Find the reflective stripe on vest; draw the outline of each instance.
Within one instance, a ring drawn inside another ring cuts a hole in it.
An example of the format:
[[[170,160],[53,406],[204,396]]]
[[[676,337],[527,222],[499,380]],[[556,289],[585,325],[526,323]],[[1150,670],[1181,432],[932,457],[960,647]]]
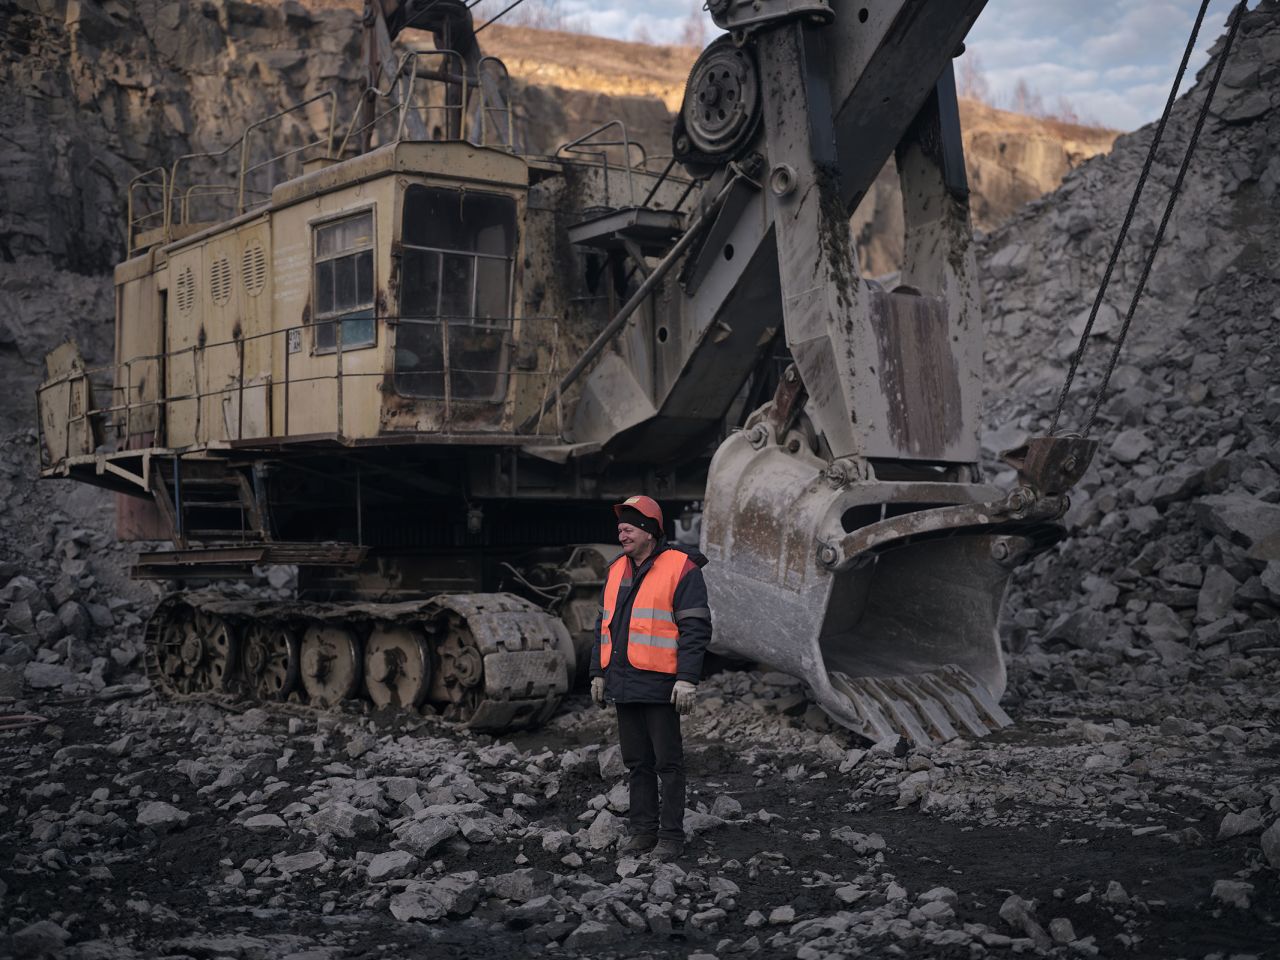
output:
[[[689,558],[682,552],[677,550],[665,550],[657,556],[641,582],[633,602],[627,637],[627,661],[636,668],[673,675],[677,673],[678,628],[675,621],[674,594]],[[604,592],[601,632],[600,664],[603,669],[610,663],[612,643],[609,624],[618,603],[621,590],[630,583],[630,561],[622,555],[610,568]]]

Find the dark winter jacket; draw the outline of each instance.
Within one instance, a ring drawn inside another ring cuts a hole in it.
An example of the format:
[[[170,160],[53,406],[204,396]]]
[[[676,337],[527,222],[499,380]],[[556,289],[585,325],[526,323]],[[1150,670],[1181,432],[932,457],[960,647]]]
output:
[[[712,627],[706,586],[700,569],[708,559],[695,549],[660,541],[654,552],[637,570],[633,566],[630,586],[621,590],[610,625],[612,652],[609,665],[603,670],[600,665],[600,640],[602,607],[597,619],[590,672],[592,677],[606,677],[606,698],[624,703],[669,702],[675,681],[683,680],[695,683],[701,679],[704,655],[711,636]],[[677,651],[677,675],[673,676],[632,666],[627,655],[627,641],[633,600],[644,577],[659,554],[667,550],[677,550],[686,554],[691,562],[683,572],[674,593],[673,609],[679,633]]]

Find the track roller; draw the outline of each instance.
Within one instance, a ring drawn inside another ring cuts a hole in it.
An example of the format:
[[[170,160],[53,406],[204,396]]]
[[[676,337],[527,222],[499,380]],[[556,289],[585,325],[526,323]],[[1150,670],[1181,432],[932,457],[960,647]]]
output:
[[[373,629],[365,645],[364,671],[366,691],[375,706],[420,707],[429,692],[431,673],[431,660],[425,639],[421,632],[406,626],[380,624]]]
[[[344,626],[327,624],[314,624],[305,631],[301,645],[301,669],[303,685],[312,703],[323,707],[332,706],[355,695],[360,686],[362,660],[357,639],[354,633]]]

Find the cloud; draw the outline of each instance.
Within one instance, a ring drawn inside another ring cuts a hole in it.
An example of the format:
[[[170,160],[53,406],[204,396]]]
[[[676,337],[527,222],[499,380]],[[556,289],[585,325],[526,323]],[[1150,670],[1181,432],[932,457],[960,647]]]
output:
[[[1119,6],[1099,0],[1080,0],[1066,5],[1057,0],[991,0],[967,40],[967,46],[979,55],[993,91],[1007,93],[1020,78],[1051,103],[1059,96],[1072,103],[1080,114],[1119,129],[1131,129],[1156,118],[1162,108],[1194,19],[1195,4],[1170,0],[1143,0]],[[1196,69],[1207,60],[1207,50],[1222,30],[1231,7],[1230,0],[1212,0],[1184,84],[1187,88]]]
[[[989,0],[965,44],[978,55],[992,91],[1010,93],[1020,78],[1052,105],[1060,96],[1074,105],[1081,114],[1118,129],[1132,129],[1158,117],[1186,43],[1197,7],[1193,0],[1129,0],[1121,5],[1108,0]],[[699,0],[559,0],[559,10],[594,34],[628,40],[642,34],[659,43],[677,43],[691,13],[707,17],[709,32],[714,29]],[[1233,0],[1211,0],[1183,89],[1193,81],[1195,72],[1207,61],[1207,50],[1223,31]]]
[[[709,15],[701,11],[702,0],[616,0],[600,2],[593,0],[561,0],[560,6],[567,16],[588,24],[589,32],[618,39],[629,40],[643,33],[658,43],[674,43],[679,41],[684,26],[690,15],[697,13],[705,17],[709,31],[714,29]]]

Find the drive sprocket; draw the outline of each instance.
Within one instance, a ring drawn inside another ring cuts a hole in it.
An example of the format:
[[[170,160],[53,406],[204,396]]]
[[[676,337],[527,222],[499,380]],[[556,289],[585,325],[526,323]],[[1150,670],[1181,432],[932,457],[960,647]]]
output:
[[[172,694],[221,693],[229,688],[239,666],[239,644],[235,631],[225,619],[215,614],[180,603],[170,603],[157,610],[148,626],[147,668],[153,683]]]
[[[286,625],[270,623],[254,623],[245,632],[242,655],[243,673],[250,691],[260,700],[286,700],[299,684],[301,664],[300,641],[296,633]]]

